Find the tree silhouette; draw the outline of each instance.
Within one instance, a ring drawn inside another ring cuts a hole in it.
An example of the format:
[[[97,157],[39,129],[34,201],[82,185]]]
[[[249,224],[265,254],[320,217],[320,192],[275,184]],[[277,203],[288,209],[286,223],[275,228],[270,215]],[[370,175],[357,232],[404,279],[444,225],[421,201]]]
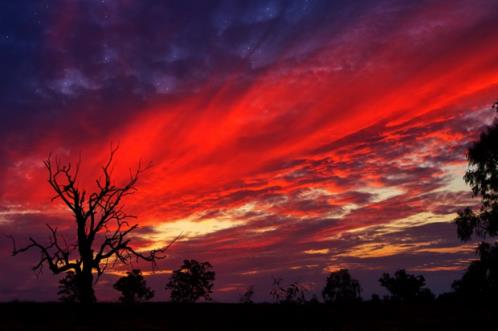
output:
[[[391,294],[390,300],[408,302],[428,300],[435,298],[430,289],[424,287],[425,285],[425,278],[421,275],[413,275],[406,273],[405,269],[401,269],[396,271],[393,278],[389,273],[384,273],[379,280],[380,284],[388,290]]]
[[[317,295],[316,294],[312,294],[311,298],[307,301],[310,304],[319,304],[320,302]]]
[[[485,241],[487,237],[494,237],[498,235],[498,120],[496,117],[493,124],[480,134],[480,138],[467,151],[468,167],[464,177],[465,182],[471,187],[474,197],[481,197],[481,208],[477,213],[469,207],[459,211],[455,221],[457,228],[457,235],[463,241],[469,241],[473,236]],[[487,298],[498,295],[498,244],[491,245],[483,241],[478,247],[479,260],[471,262],[462,279],[454,282],[452,286],[455,292],[459,297],[468,299],[477,298]],[[492,106],[493,111],[498,111],[498,102]]]
[[[468,169],[464,177],[465,182],[471,187],[474,196],[479,196],[481,199],[481,207],[479,212],[475,212],[469,207],[459,211],[455,222],[457,226],[457,233],[459,238],[465,241],[470,239],[474,235],[484,240],[487,236],[496,236],[498,233],[498,119],[495,119],[493,125],[489,127],[480,135],[480,139],[470,147],[467,154],[468,164]],[[498,111],[498,103],[494,103],[493,109]]]
[[[286,291],[286,290],[281,284],[283,280],[282,278],[273,278],[273,281],[272,288],[269,293],[275,303],[279,303],[283,301],[285,297]]]
[[[377,294],[372,294],[370,300],[371,303],[375,303],[376,304],[381,303],[381,299],[379,295]]]
[[[485,299],[496,298],[498,295],[498,244],[491,245],[487,243],[481,243],[479,246],[478,251],[480,259],[472,262],[471,263],[460,280],[455,281],[452,286],[457,296],[463,299]]]
[[[340,269],[339,271],[333,272],[327,277],[326,284],[322,292],[322,297],[326,303],[336,303],[353,302],[361,300],[360,296],[361,290],[360,284],[357,280],[352,278],[348,270],[346,269]]]
[[[202,298],[206,301],[210,301],[215,278],[215,273],[212,269],[212,265],[208,262],[203,262],[201,263],[192,259],[190,260],[184,260],[183,264],[179,269],[174,271],[169,281],[166,286],[166,289],[171,291],[170,295],[171,301],[183,303],[192,303],[197,301]]]
[[[41,272],[45,264],[54,275],[70,271],[74,272],[74,280],[78,290],[75,295],[80,303],[92,303],[96,301],[93,286],[105,271],[109,263],[129,263],[132,258],[145,260],[153,263],[157,260],[164,257],[163,253],[166,248],[154,250],[148,253],[139,252],[132,248],[129,234],[137,228],[138,224],[130,225],[127,220],[135,217],[123,211],[122,202],[125,197],[133,193],[139,176],[142,172],[140,164],[135,172],[130,171],[129,179],[122,185],[115,184],[111,179],[111,168],[117,148],[113,148],[107,161],[102,167],[102,176],[96,180],[96,191],[90,193],[79,187],[78,176],[80,162],[73,168],[72,163],[61,164],[59,160],[52,160],[51,155],[44,163],[48,173],[48,181],[55,194],[52,200],[60,199],[71,212],[75,221],[74,225],[75,241],[70,244],[59,234],[57,229],[47,224],[50,234],[49,243],[42,243],[32,237],[29,238],[29,244],[21,248],[17,248],[15,240],[11,236],[13,245],[13,256],[35,248],[41,255],[40,259],[32,269],[36,272]],[[94,271],[97,277],[94,280]]]
[[[58,295],[60,301],[68,303],[74,303],[79,302],[79,291],[77,281],[77,276],[74,271],[68,271],[63,278],[59,280],[59,288]]]
[[[240,302],[246,304],[248,304],[253,303],[252,296],[253,298],[254,292],[254,286],[249,286],[242,295],[240,299]]]
[[[302,304],[306,302],[306,295],[307,289],[299,283],[297,282],[293,282],[295,283],[292,283],[287,287],[286,292],[284,303],[291,303]]]
[[[154,292],[147,286],[144,278],[141,271],[138,269],[134,269],[130,272],[127,272],[127,275],[120,278],[112,287],[121,293],[119,300],[124,303],[138,303],[149,300],[154,296]]]
[[[273,278],[273,286],[270,292],[270,295],[273,299],[275,303],[297,304],[301,304],[306,302],[306,288],[297,282],[292,283],[285,287],[282,285],[283,279],[281,278]]]

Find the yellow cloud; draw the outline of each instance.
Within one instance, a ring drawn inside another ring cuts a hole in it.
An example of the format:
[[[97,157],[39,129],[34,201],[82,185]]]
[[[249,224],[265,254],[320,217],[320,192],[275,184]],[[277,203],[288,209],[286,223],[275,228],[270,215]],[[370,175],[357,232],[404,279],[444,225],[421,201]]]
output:
[[[415,251],[418,253],[451,253],[449,254],[456,253],[463,253],[475,251],[475,246],[470,244],[465,245],[449,247],[432,247],[422,248]]]
[[[315,249],[305,250],[304,253],[307,254],[313,255],[328,254],[330,250],[327,248],[323,249]]]
[[[369,243],[367,244],[363,244],[356,246],[350,250],[344,253],[338,254],[337,256],[351,257],[364,258],[370,258],[383,257],[395,255],[409,251],[414,247],[416,247],[416,244],[397,244],[399,245],[376,243]]]
[[[209,234],[245,224],[245,222],[237,220],[223,219],[213,218],[201,220],[196,220],[189,218],[171,222],[163,223],[154,227],[155,233],[147,236],[154,241],[169,241],[181,234],[182,234],[182,239],[186,239],[203,236]]]

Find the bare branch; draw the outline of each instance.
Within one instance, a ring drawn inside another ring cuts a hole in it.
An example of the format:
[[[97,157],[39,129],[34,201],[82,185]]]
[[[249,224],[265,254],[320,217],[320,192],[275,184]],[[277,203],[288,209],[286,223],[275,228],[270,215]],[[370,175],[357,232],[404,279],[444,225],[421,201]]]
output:
[[[112,166],[118,147],[111,146],[110,155],[101,168],[101,175],[95,181],[97,189],[93,192],[88,192],[79,187],[78,179],[81,161],[81,156],[74,165],[70,162],[62,163],[50,154],[44,164],[48,172],[48,183],[55,193],[52,200],[59,199],[71,210],[75,220],[75,234],[76,240],[74,244],[68,245],[64,238],[59,234],[57,227],[47,226],[50,234],[47,244],[43,244],[30,237],[28,245],[17,248],[14,238],[10,237],[12,241],[12,254],[16,255],[32,249],[40,251],[40,258],[33,268],[34,272],[40,272],[45,264],[55,274],[67,271],[74,271],[78,277],[81,292],[86,294],[86,302],[94,301],[93,286],[93,279],[96,283],[104,273],[113,259],[115,263],[132,263],[132,259],[148,261],[155,265],[157,260],[165,258],[164,252],[181,237],[181,233],[167,247],[146,252],[137,251],[130,246],[131,238],[130,234],[137,228],[138,224],[130,224],[129,220],[136,217],[128,214],[123,209],[123,200],[135,192],[138,179],[144,170],[140,161],[136,170],[129,169],[129,178],[122,184],[117,184],[112,181]],[[100,246],[96,246],[96,241],[100,241]]]
[[[47,263],[50,270],[55,274],[56,274],[70,270],[76,270],[80,267],[78,263],[69,263],[69,252],[66,259],[66,252],[60,249],[56,239],[52,240],[48,245],[42,245],[33,238],[29,237],[30,244],[27,245],[21,248],[17,248],[14,236],[8,236],[12,242],[12,256],[15,256],[20,253],[26,252],[34,248],[39,250],[41,257],[38,263],[33,266],[32,270],[36,272],[41,270],[44,263]],[[56,230],[50,228],[55,239],[56,237]],[[54,247],[56,248],[55,252],[51,252]]]

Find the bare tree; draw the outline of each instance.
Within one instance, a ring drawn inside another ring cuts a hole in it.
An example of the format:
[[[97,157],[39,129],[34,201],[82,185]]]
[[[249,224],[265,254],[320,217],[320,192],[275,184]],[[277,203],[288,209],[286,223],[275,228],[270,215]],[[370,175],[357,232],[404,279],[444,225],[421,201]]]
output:
[[[78,301],[82,303],[92,303],[96,301],[93,286],[105,271],[109,264],[121,263],[128,264],[134,259],[147,261],[155,264],[156,260],[164,258],[164,252],[174,241],[164,248],[155,250],[145,253],[137,251],[130,246],[131,239],[129,234],[137,228],[137,224],[129,225],[128,220],[136,217],[126,213],[122,207],[122,202],[125,197],[136,191],[136,183],[143,170],[140,164],[135,171],[131,171],[128,180],[122,185],[115,184],[111,179],[111,168],[117,148],[113,148],[107,161],[102,167],[102,174],[96,181],[96,191],[89,193],[79,187],[78,176],[80,162],[73,168],[70,162],[63,164],[58,160],[52,160],[51,155],[44,163],[48,173],[48,181],[55,194],[52,200],[60,199],[72,212],[75,222],[75,240],[71,245],[59,234],[57,229],[47,224],[50,234],[49,243],[42,243],[30,237],[29,244],[21,248],[17,248],[15,240],[11,236],[13,245],[13,256],[34,249],[41,253],[40,260],[33,266],[33,271],[40,273],[45,264],[53,274],[58,274],[71,271],[75,273],[78,291]]]

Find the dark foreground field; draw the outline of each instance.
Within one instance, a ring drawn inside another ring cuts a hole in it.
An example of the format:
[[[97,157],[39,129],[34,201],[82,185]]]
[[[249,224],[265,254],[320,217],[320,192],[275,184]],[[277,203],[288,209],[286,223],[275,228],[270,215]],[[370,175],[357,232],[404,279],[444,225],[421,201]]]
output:
[[[133,306],[110,303],[102,303],[86,308],[80,306],[55,303],[5,303],[0,305],[1,320],[0,330],[173,330],[343,330],[415,330],[419,331],[432,330],[468,330],[497,329],[498,325],[497,315],[498,311],[496,306],[462,305],[437,303],[405,305],[364,303],[352,306],[329,306],[320,304],[298,305],[242,304],[208,304],[178,305],[166,303],[151,303]]]

